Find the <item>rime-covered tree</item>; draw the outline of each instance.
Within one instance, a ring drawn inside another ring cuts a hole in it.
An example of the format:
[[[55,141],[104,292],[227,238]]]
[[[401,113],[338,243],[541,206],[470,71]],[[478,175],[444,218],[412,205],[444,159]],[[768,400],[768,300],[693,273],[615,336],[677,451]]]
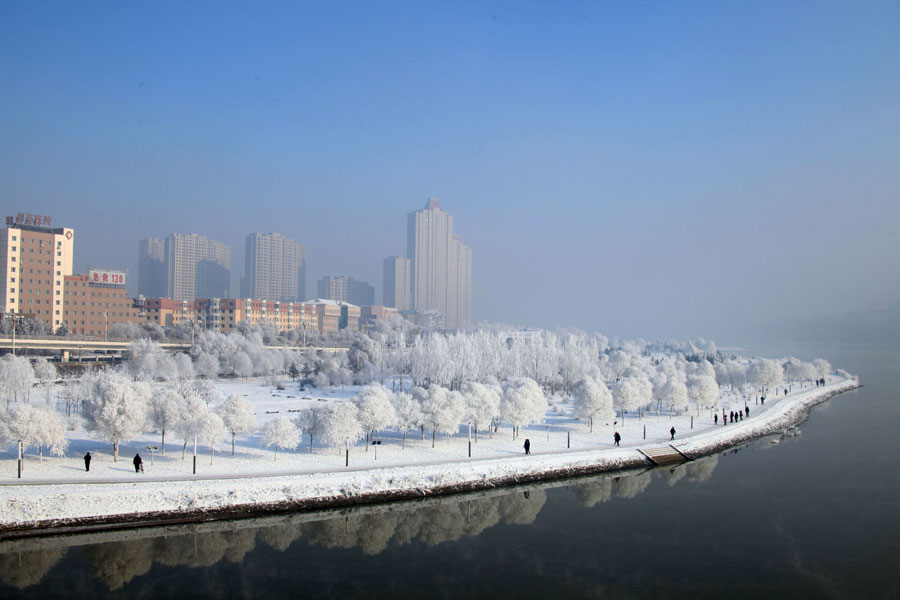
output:
[[[223,421],[225,426],[231,437],[232,455],[234,455],[235,447],[235,440],[236,436],[252,430],[256,428],[256,422],[252,406],[246,398],[236,395],[231,395],[217,407],[216,411]]]
[[[748,370],[748,381],[759,389],[761,393],[765,393],[766,388],[776,387],[782,383],[783,379],[783,371],[781,366],[776,361],[764,358],[758,358],[752,362]]]
[[[226,433],[226,428],[222,418],[214,412],[207,410],[199,416],[197,427],[197,437],[200,442],[208,447],[211,453],[210,464],[212,464],[214,455],[215,445],[225,437]]]
[[[117,461],[120,441],[136,438],[142,432],[146,417],[151,394],[149,385],[142,382],[135,382],[117,372],[105,371],[92,381],[88,396],[82,401],[82,410],[87,429],[113,443],[114,461]]]
[[[198,376],[215,379],[219,373],[220,367],[219,360],[214,356],[205,352],[198,353],[198,355],[194,364],[194,368]]]
[[[353,403],[345,402],[331,402],[315,409],[317,413],[317,421],[319,425],[319,439],[327,446],[336,446],[343,443],[352,443],[360,439],[364,433],[358,419],[358,409]]]
[[[546,399],[539,385],[532,379],[525,377],[521,377],[513,380],[504,385],[500,408],[502,416],[513,425],[514,435],[517,435],[520,426],[543,421],[547,408]]]
[[[415,399],[411,394],[404,392],[399,392],[393,396],[392,402],[397,418],[397,425],[402,434],[402,447],[405,448],[405,442],[409,430],[423,426],[423,415],[420,402]]]
[[[394,426],[397,421],[397,416],[391,401],[393,393],[381,384],[375,383],[364,386],[360,391],[358,398],[355,402],[359,412],[358,419],[366,434],[366,441],[368,449],[369,437],[373,432]]]
[[[301,433],[293,422],[283,417],[278,417],[266,423],[263,429],[260,444],[267,446],[274,446],[274,460],[277,460],[277,452],[279,448],[294,449],[299,445]]]
[[[613,404],[613,399],[612,395],[604,382],[589,375],[578,382],[573,389],[572,396],[575,415],[588,420],[591,433],[594,419],[610,419],[614,417]]]
[[[34,372],[29,360],[26,357],[7,355],[0,361],[0,383],[7,398],[7,408],[11,399],[17,401],[21,399],[27,403],[30,399],[30,393],[34,383]]]
[[[643,372],[635,369],[627,369],[611,392],[613,396],[613,407],[623,412],[623,418],[626,411],[634,411],[647,405],[652,400],[652,384]]]
[[[490,431],[489,424],[500,415],[500,395],[494,387],[476,382],[468,382],[462,385],[462,392],[466,402],[466,411],[464,418],[474,426],[475,434],[475,439],[477,442],[477,434],[481,426],[487,426]]]
[[[40,385],[45,389],[46,401],[49,406],[50,403],[50,395],[51,385],[56,381],[57,375],[57,370],[55,366],[44,357],[38,357],[33,364],[33,370],[35,378],[39,381]]]
[[[440,385],[432,385],[427,391],[422,403],[422,409],[424,426],[432,430],[432,447],[434,447],[437,432],[451,434],[456,432],[465,414],[465,402],[461,394],[448,390]]]
[[[167,386],[161,386],[154,390],[150,399],[148,416],[150,424],[161,432],[161,453],[165,456],[165,440],[166,432],[176,425],[181,415],[184,401],[182,396],[175,390]]]

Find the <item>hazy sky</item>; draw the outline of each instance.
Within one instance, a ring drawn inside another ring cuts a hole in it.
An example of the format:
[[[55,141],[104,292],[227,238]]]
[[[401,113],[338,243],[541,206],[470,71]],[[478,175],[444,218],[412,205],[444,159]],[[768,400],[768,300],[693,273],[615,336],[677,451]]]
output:
[[[53,216],[54,224],[76,229],[76,273],[95,265],[127,267],[136,283],[138,238],[196,232],[232,246],[233,292],[243,271],[243,238],[252,231],[279,232],[307,245],[309,291],[324,274],[349,275],[372,283],[380,300],[383,257],[405,253],[406,215],[434,195],[455,218],[457,232],[473,252],[473,318],[542,327],[576,327],[609,335],[728,337],[734,323],[882,308],[900,300],[900,5],[896,2],[439,3],[4,2],[0,2],[0,196],[6,215],[22,211]]]

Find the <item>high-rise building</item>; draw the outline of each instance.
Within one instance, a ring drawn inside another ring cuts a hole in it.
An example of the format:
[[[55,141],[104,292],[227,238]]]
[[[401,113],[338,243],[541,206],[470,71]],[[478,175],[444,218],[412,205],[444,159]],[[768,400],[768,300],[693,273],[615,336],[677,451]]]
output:
[[[370,305],[374,305],[374,287],[365,282],[356,280],[351,277],[343,276],[338,277],[328,276],[324,276],[318,283],[318,298],[350,303],[359,306]]]
[[[401,311],[409,310],[411,306],[410,295],[410,277],[411,259],[393,256],[383,260],[383,306],[395,308]]]
[[[138,294],[148,297],[168,297],[167,280],[166,253],[165,254],[166,240],[150,237],[139,241],[138,274]]]
[[[0,312],[22,314],[44,322],[54,330],[63,323],[64,277],[72,274],[74,251],[74,230],[69,228],[51,228],[51,218],[47,216],[19,213],[14,217],[6,216],[6,228],[0,231],[0,263],[4,270],[3,280],[0,284]]]
[[[436,311],[444,315],[447,328],[456,329],[468,325],[471,321],[471,250],[453,234],[453,216],[443,210],[436,198],[429,198],[424,208],[408,214],[407,258],[411,260],[410,283],[412,309],[418,312]]]
[[[230,284],[231,249],[226,245],[196,234],[173,234],[166,237],[166,253],[168,296],[175,300],[192,300],[196,298],[219,298],[228,297]]]
[[[304,246],[277,233],[252,233],[246,238],[244,275],[241,284],[241,297],[275,301],[304,301],[306,292],[306,250]]]

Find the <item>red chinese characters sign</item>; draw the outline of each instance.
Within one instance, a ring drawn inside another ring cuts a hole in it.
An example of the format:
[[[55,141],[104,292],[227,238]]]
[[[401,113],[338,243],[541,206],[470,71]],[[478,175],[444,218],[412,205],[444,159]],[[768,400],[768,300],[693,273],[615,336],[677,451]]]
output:
[[[50,216],[38,215],[27,213],[18,212],[15,217],[9,216],[6,217],[6,226],[20,225],[39,226],[49,227],[52,221]]]
[[[126,273],[123,271],[108,270],[100,269],[91,269],[89,272],[89,279],[90,283],[113,285],[117,285],[122,286],[126,285]]]

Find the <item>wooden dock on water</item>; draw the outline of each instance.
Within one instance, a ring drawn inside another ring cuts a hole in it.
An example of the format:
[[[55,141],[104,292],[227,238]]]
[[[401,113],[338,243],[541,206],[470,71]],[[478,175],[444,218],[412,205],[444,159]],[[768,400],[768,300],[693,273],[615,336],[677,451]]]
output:
[[[667,465],[680,464],[688,461],[692,459],[685,455],[672,445],[645,449],[638,449],[638,451],[646,457],[649,461],[655,465]]]

